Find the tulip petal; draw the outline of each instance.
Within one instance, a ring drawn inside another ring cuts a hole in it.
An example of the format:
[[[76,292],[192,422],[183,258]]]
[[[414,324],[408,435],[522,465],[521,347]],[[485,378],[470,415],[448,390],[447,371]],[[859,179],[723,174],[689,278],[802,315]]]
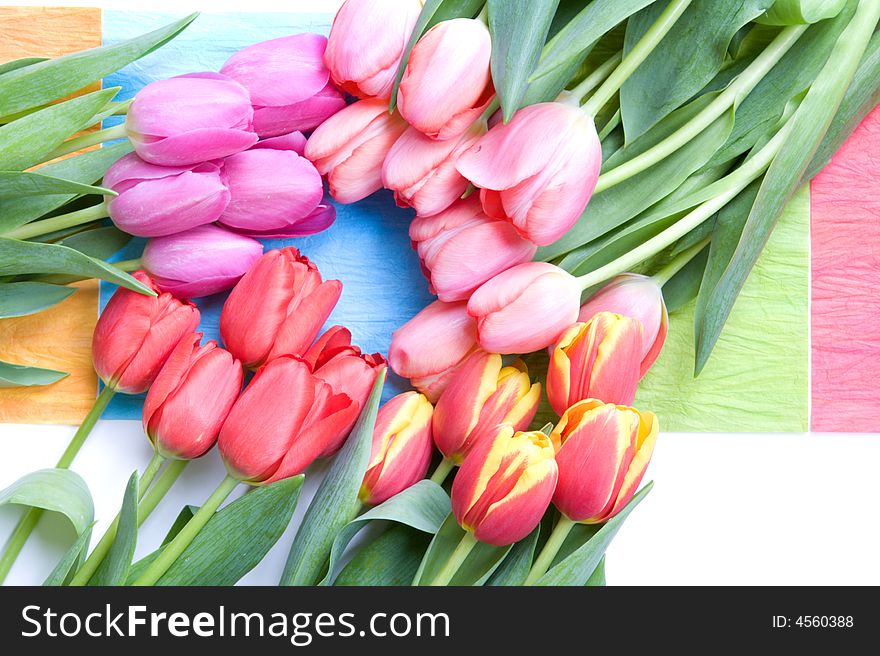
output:
[[[154,164],[166,166],[180,166],[225,157],[248,149],[258,141],[258,136],[249,130],[209,127],[194,130],[184,133],[148,141],[133,138],[133,144],[138,155],[143,159]]]
[[[329,280],[321,283],[311,294],[301,299],[297,306],[290,311],[279,327],[274,339],[274,343],[267,357],[271,359],[285,355],[302,355],[315,339],[338,301],[342,290],[342,283],[337,280]]]

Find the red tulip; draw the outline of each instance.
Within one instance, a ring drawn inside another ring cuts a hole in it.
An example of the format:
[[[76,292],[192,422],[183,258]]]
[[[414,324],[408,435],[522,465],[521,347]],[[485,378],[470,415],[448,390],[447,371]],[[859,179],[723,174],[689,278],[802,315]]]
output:
[[[139,394],[148,389],[173,350],[182,339],[193,332],[199,323],[200,313],[192,303],[179,300],[168,293],[160,293],[156,296],[148,296],[120,287],[113,295],[98,319],[93,336],[92,347],[95,370],[104,383],[124,393]],[[146,273],[139,271],[131,275],[158,293],[158,287]]]

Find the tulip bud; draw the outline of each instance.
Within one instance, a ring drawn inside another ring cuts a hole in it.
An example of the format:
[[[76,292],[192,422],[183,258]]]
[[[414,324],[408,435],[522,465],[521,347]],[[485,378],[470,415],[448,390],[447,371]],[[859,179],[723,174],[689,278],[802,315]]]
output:
[[[123,393],[138,394],[147,390],[152,384],[168,357],[180,341],[196,329],[200,316],[198,309],[191,303],[179,300],[168,293],[160,293],[156,296],[149,296],[120,287],[112,296],[98,319],[93,336],[92,347],[95,370],[103,381]],[[144,273],[139,271],[131,275],[158,293],[158,286]]]
[[[402,56],[422,8],[421,0],[346,0],[339,9],[333,21],[324,58],[325,63],[330,70],[333,81],[346,92],[362,98],[375,97],[386,100],[390,98],[396,75]]]
[[[486,351],[505,354],[516,353],[528,353],[545,348],[557,341],[559,337],[577,318],[581,290],[576,278],[557,266],[541,262],[531,262],[516,266],[497,275],[476,290],[468,301],[467,312],[476,320],[479,345]]]
[[[323,281],[320,273],[315,265],[294,247],[266,252],[234,287],[223,307],[220,319],[220,334],[227,349],[247,367],[255,368],[274,358],[284,355],[302,355],[314,340],[339,298],[342,286],[338,280]]]
[[[477,349],[475,324],[467,313],[466,302],[448,303],[434,301],[393,333],[388,355],[392,369],[400,376],[410,379],[413,386],[424,394],[433,402],[439,398],[449,381],[449,377],[468,355]]]
[[[557,469],[553,446],[549,438],[542,432],[515,432],[510,425],[497,426],[495,434],[482,441],[468,454],[455,477],[451,490],[452,510],[459,524],[482,542],[503,547],[523,539],[537,526],[548,507],[557,482]]]
[[[466,300],[478,287],[498,274],[519,264],[530,262],[537,249],[531,242],[520,237],[513,226],[506,222],[488,218],[483,212],[478,197],[472,196],[467,199],[458,201],[440,214],[425,217],[417,216],[410,226],[410,236],[417,249],[423,268],[430,281],[430,290],[445,302]]]
[[[145,270],[149,272],[159,289],[166,291],[180,298],[196,298],[211,295],[231,288],[251,267],[262,255],[263,248],[259,241],[223,229],[215,225],[205,225],[172,235],[151,239],[146,245],[141,259]]]
[[[260,137],[272,137],[296,131],[312,130],[333,114],[345,107],[344,97],[329,81],[330,74],[323,61],[327,40],[324,36],[312,33],[304,33],[268,40],[243,48],[227,60],[220,72],[238,82],[248,90],[254,111],[253,128]]]
[[[145,432],[159,454],[167,458],[186,460],[200,457],[213,447],[224,422],[241,389],[243,374],[241,364],[212,340],[200,347],[201,332],[182,339],[169,357],[147,394],[143,409],[143,423]]]
[[[564,103],[549,102],[529,106],[519,110],[508,124],[499,123],[458,159],[457,166],[459,172],[481,190],[480,198],[485,212],[489,217],[510,221],[525,238],[540,246],[551,244],[560,238],[572,227],[586,207],[597,181],[602,159],[601,147],[592,118],[578,108]]]
[[[586,321],[599,312],[605,311],[620,314],[638,319],[643,325],[643,341],[640,370],[640,376],[644,376],[660,354],[667,335],[668,325],[668,315],[661,287],[651,277],[631,273],[618,276],[592,296],[581,308],[578,321]]]
[[[430,464],[433,447],[431,436],[431,420],[433,408],[425,396],[414,392],[406,392],[391,399],[379,410],[374,431],[370,461],[359,494],[360,501],[370,505],[378,505],[425,478]]]
[[[485,111],[495,93],[491,82],[490,63],[492,44],[488,27],[479,19],[456,18],[439,23],[426,32],[412,49],[398,92],[397,105],[401,114],[408,123],[429,137],[442,140],[453,138],[461,134]]]
[[[220,217],[230,200],[230,194],[222,178],[220,167],[215,163],[209,162],[187,166],[166,167],[150,164],[131,152],[115,162],[105,173],[104,184],[119,194],[108,201],[108,212],[114,224],[122,230],[135,236],[150,237],[169,235],[214,222]]]
[[[470,183],[458,171],[455,166],[459,156],[469,148],[486,130],[485,123],[477,121],[460,138],[441,141],[432,140],[414,128],[408,128],[392,146],[384,162],[382,172],[383,186],[394,191],[397,204],[402,207],[413,207],[419,216],[432,216],[444,211],[465,193]]]
[[[450,378],[450,382],[437,403],[433,420],[433,434],[435,443],[444,456],[459,464],[482,438],[492,435],[499,424],[509,424],[517,431],[525,430],[533,419],[540,402],[541,384],[532,384],[525,364],[518,360],[511,366],[503,367],[501,355],[478,351],[468,357]]]
[[[330,444],[343,440],[359,412],[359,406],[344,394],[334,393],[330,386],[312,375],[307,364],[296,358],[281,356],[260,369],[233,406],[220,431],[218,447],[231,475],[249,484],[266,484],[302,473]]]
[[[362,199],[382,188],[382,168],[385,157],[394,143],[401,135],[407,126],[397,113],[389,114],[387,101],[378,99],[357,101],[330,117],[313,132],[307,143],[305,154],[321,174],[327,176],[331,194],[339,203],[352,203]]]
[[[650,460],[659,430],[656,416],[649,412],[642,413],[632,408],[607,404],[592,399],[579,402],[565,412],[551,435],[556,451],[560,478],[552,501],[564,515],[573,521],[590,524],[606,522],[626,506],[636,491]]]
[[[547,380],[547,393],[549,401],[555,412],[560,415],[568,408],[577,402],[590,398],[621,405],[630,405],[634,400],[639,379],[639,367],[641,360],[643,328],[640,322],[636,319],[608,312],[600,312],[585,323],[575,323],[565,331],[557,344],[552,348]]]
[[[253,113],[250,97],[246,89],[229,77],[215,73],[193,73],[150,83],[138,93],[129,109],[125,125],[130,140],[139,156],[147,162],[165,166],[184,166],[216,159],[246,150],[259,139],[252,129]]]

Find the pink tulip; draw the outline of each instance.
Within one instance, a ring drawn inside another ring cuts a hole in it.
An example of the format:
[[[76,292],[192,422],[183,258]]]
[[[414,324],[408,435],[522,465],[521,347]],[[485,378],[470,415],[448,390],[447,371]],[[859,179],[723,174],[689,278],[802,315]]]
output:
[[[516,353],[524,354],[542,349],[556,342],[560,335],[577,320],[581,292],[578,280],[559,267],[544,262],[530,262],[513,267],[492,278],[473,293],[467,305],[467,312],[476,320],[479,345],[486,351],[505,354]]]
[[[99,317],[93,334],[92,349],[95,370],[104,383],[113,386],[121,393],[140,394],[150,387],[171,353],[179,342],[194,331],[199,322],[199,310],[191,303],[179,300],[168,293],[159,293],[155,296],[149,296],[120,287],[113,295]],[[146,273],[139,271],[131,275],[158,293],[158,288]]]
[[[327,40],[323,35],[304,33],[269,40],[243,48],[231,57],[221,69],[221,73],[237,81],[248,90],[254,110],[253,125],[259,137],[272,137],[296,131],[312,130],[334,113],[345,107],[344,97],[329,81],[330,74],[323,61]]]
[[[233,233],[215,225],[204,225],[176,234],[152,239],[146,245],[141,260],[145,269],[149,272],[160,289],[171,293],[180,298],[196,298],[211,295],[231,288],[251,267],[262,256],[262,245],[254,239]]]
[[[350,94],[363,98],[374,97],[385,99],[390,98],[399,64],[423,5],[420,0],[345,0],[334,18],[324,56],[324,60],[336,85]]]
[[[224,157],[245,150],[254,144],[258,138],[252,128],[253,112],[248,91],[229,77],[215,73],[194,73],[154,82],[143,88],[136,96],[128,112],[125,126],[130,140],[139,156],[150,163],[167,166],[185,166]]]
[[[401,114],[410,124],[429,137],[444,140],[459,136],[486,110],[494,94],[490,73],[491,39],[487,26],[478,19],[457,18],[439,23],[426,32],[412,50],[398,91],[397,106]]]
[[[327,176],[332,197],[342,203],[352,203],[362,199],[382,188],[382,165],[389,150],[406,128],[406,124],[397,113],[389,114],[387,102],[378,98],[355,102],[331,117],[315,130],[308,141],[305,154],[321,174]]]
[[[110,166],[104,177],[104,185],[119,194],[108,201],[108,212],[115,225],[124,231],[135,236],[154,237],[172,234],[216,221],[229,203],[230,194],[223,180],[220,167],[214,162],[175,167],[158,166],[144,161],[131,152]]]
[[[424,269],[429,278],[431,291],[443,302],[452,302],[467,299],[478,287],[498,274],[516,265],[531,261],[537,249],[535,245],[521,237],[509,223],[488,218],[483,212],[478,198],[474,196],[458,201],[440,214],[426,217],[418,216],[410,225],[410,236],[416,247]]]
[[[640,376],[644,376],[659,356],[665,341],[668,329],[668,315],[661,288],[651,277],[629,273],[618,276],[592,296],[581,308],[578,321],[587,322],[598,312],[607,311],[635,318],[642,322],[643,330],[643,341],[641,355]]]
[[[481,200],[486,214],[494,218],[509,220],[519,231],[522,236],[541,246],[550,244],[562,237],[578,219],[589,201],[597,180],[601,163],[601,147],[592,118],[578,108],[564,103],[552,102],[529,106],[519,110],[508,124],[499,123],[459,158],[457,166],[460,173],[481,189]]]
[[[410,379],[414,387],[423,393],[434,403],[449,383],[449,378],[468,356],[478,348],[476,340],[476,327],[472,318],[468,315],[466,302],[448,303],[435,301],[394,332],[389,350],[389,361],[392,368],[398,375]]]
[[[291,151],[301,156],[304,156],[307,140],[303,133],[298,131],[296,131],[279,136],[263,139],[252,146],[251,150],[267,148],[277,150],[282,150]]]
[[[186,460],[200,457],[213,447],[224,422],[241,389],[243,374],[241,364],[212,340],[199,347],[202,333],[195,333],[182,340],[171,354],[148,392],[143,409],[144,430],[159,454],[167,458]]]
[[[459,156],[472,145],[486,130],[485,123],[478,121],[459,138],[440,141],[430,139],[414,128],[408,128],[392,147],[384,161],[382,173],[383,186],[394,191],[397,204],[402,207],[413,207],[419,216],[428,216],[440,213],[461,197],[468,188],[469,182],[459,174],[455,166]]]
[[[234,287],[223,307],[220,319],[220,333],[227,349],[247,367],[255,368],[274,358],[286,355],[301,356],[308,350],[339,298],[343,285],[337,280],[324,281],[316,266],[293,247],[266,252]]]

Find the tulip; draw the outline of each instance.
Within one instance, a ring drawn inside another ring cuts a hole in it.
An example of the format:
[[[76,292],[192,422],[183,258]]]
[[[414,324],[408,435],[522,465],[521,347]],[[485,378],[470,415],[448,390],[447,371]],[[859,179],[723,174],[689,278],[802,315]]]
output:
[[[649,412],[642,413],[630,407],[608,404],[592,399],[579,402],[565,412],[551,435],[556,451],[560,477],[552,502],[571,521],[589,524],[606,522],[622,510],[634,495],[649,463],[658,433],[657,416]]]
[[[181,340],[166,362],[148,393],[143,407],[143,425],[147,435],[159,454],[166,458],[187,460],[200,457],[213,447],[222,426],[241,389],[243,374],[241,364],[212,340],[199,347],[201,333],[195,333]]]
[[[295,131],[284,135],[263,139],[252,146],[251,150],[267,148],[277,150],[284,150],[294,152],[301,156],[304,156],[307,140],[301,131]]]
[[[442,302],[464,301],[481,285],[500,273],[519,264],[530,262],[537,249],[535,245],[521,237],[509,223],[488,218],[483,212],[478,197],[472,196],[467,199],[458,201],[446,210],[434,216],[418,216],[410,225],[410,236],[416,247],[424,270],[429,278],[431,292],[436,294]]]
[[[115,225],[124,231],[135,236],[154,237],[169,235],[214,222],[220,217],[230,200],[230,194],[222,177],[220,166],[211,162],[186,166],[165,167],[151,164],[131,153],[121,158],[108,169],[104,177],[104,184],[119,194],[108,202],[108,212]]]
[[[147,85],[138,93],[129,109],[125,125],[129,137],[139,157],[153,164],[168,166],[185,166],[224,157],[245,150],[259,139],[252,129],[253,111],[247,89],[227,76],[214,73],[195,73],[158,81]]]
[[[383,186],[394,191],[397,204],[402,207],[413,207],[419,216],[432,216],[444,211],[465,193],[469,183],[457,170],[455,166],[459,156],[473,144],[486,130],[485,123],[478,121],[459,138],[440,141],[430,139],[414,128],[409,127],[393,145],[384,162],[382,172]]]
[[[465,459],[454,480],[451,491],[452,510],[459,524],[479,541],[498,546],[508,545],[525,538],[539,523],[550,503],[557,481],[557,469],[552,442],[543,432],[515,432],[510,425],[497,426],[495,434],[477,444]]]
[[[459,172],[481,189],[480,196],[486,214],[491,217],[510,221],[524,237],[541,246],[550,244],[562,237],[576,222],[587,205],[597,181],[602,159],[601,147],[592,118],[579,109],[568,104],[551,102],[529,106],[519,110],[508,124],[499,123],[459,158],[457,165]]]
[[[353,103],[328,119],[313,132],[307,143],[305,154],[321,174],[327,176],[331,194],[340,203],[352,203],[362,199],[382,188],[382,167],[387,153],[406,128],[406,124],[397,113],[389,114],[387,102],[378,98]]]
[[[158,288],[181,298],[195,298],[211,295],[231,288],[252,266],[262,256],[263,248],[260,242],[245,236],[236,234],[215,225],[204,225],[177,234],[151,239],[146,245],[141,260],[144,268],[152,277]]]
[[[147,390],[178,343],[187,335],[192,333],[198,325],[200,316],[198,309],[191,303],[179,300],[168,293],[159,293],[158,286],[143,272],[139,271],[132,274],[136,279],[157,292],[157,296],[148,296],[123,288],[117,289],[98,318],[93,337],[92,347],[95,370],[106,385],[124,393],[138,394]]]
[[[379,410],[374,431],[370,460],[359,494],[359,500],[370,505],[378,505],[425,478],[432,456],[431,421],[433,408],[425,396],[415,392],[406,392],[391,399]]]
[[[609,312],[600,312],[585,323],[577,322],[565,331],[559,341],[552,350],[547,379],[547,393],[549,401],[555,412],[560,415],[568,408],[577,402],[590,398],[621,405],[630,405],[634,400],[639,380],[643,338],[643,329],[639,320]]]
[[[316,226],[310,218],[322,201],[324,192],[321,176],[310,162],[293,151],[262,147],[246,151],[226,158],[223,164],[223,172],[230,194],[230,202],[219,219],[219,223],[235,231],[254,236],[262,236],[268,233],[280,234],[290,237],[312,235]]]
[[[466,360],[451,377],[448,385],[437,403],[433,419],[433,434],[436,445],[446,458],[460,464],[481,439],[491,435],[499,424],[510,424],[515,431],[523,431],[528,427],[536,413],[541,398],[541,385],[531,383],[527,367],[520,360],[510,366],[503,366],[501,355],[477,351]]]
[[[399,65],[422,7],[421,0],[345,0],[333,21],[324,58],[326,64],[336,85],[350,94],[363,98],[374,97],[385,99],[390,98]]]
[[[453,138],[461,134],[486,110],[494,95],[490,72],[491,40],[488,28],[480,19],[457,18],[441,22],[427,31],[412,49],[398,92],[397,107],[408,123],[429,137],[442,140]]]
[[[388,355],[391,367],[400,376],[410,379],[413,386],[426,395],[430,401],[435,402],[448,384],[450,376],[477,347],[475,323],[469,316],[464,302],[450,303],[435,301],[393,333]]]
[[[577,318],[581,290],[578,280],[560,268],[548,263],[532,262],[516,266],[501,273],[478,288],[467,303],[467,311],[477,322],[478,342],[484,350],[496,353],[528,353],[542,349],[556,342],[560,336]]]
[[[274,358],[284,355],[302,355],[314,340],[339,298],[342,286],[338,280],[323,281],[320,273],[315,265],[294,248],[267,251],[241,279],[231,292],[222,309],[220,320],[220,333],[227,349],[248,368],[255,368]]]
[[[307,364],[296,358],[280,356],[259,370],[231,410],[220,431],[218,446],[230,475],[249,484],[266,484],[302,473],[330,444],[343,440],[359,411],[358,405],[344,394],[335,394],[329,385],[313,376]]]
[[[305,33],[269,40],[243,48],[227,60],[220,72],[238,82],[248,90],[254,111],[253,128],[260,137],[272,137],[296,131],[310,131],[345,106],[344,96],[329,82],[330,74],[323,61],[327,40],[323,35]]]
[[[643,340],[640,369],[640,377],[645,375],[660,354],[667,335],[668,325],[668,315],[661,287],[651,277],[629,273],[618,276],[592,296],[581,308],[578,321],[587,321],[596,314],[603,311],[612,312],[635,318],[641,322],[643,327]]]

